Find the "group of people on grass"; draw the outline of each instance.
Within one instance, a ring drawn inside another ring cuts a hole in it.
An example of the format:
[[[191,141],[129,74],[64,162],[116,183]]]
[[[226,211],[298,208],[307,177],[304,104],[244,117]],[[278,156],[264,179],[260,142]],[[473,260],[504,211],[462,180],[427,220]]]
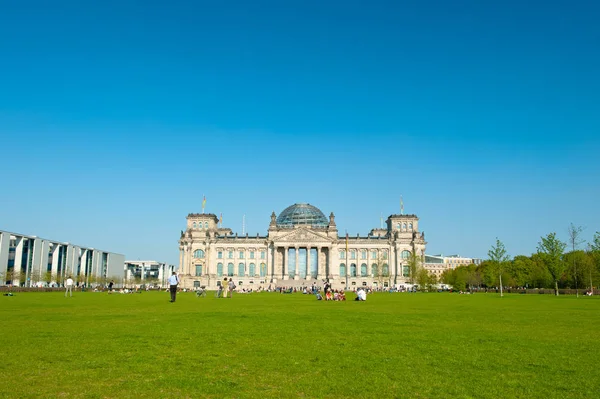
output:
[[[218,290],[215,296],[218,298],[228,298],[226,297],[232,298],[233,293],[236,288],[236,286],[232,279],[233,278],[226,279],[228,278],[224,278],[223,282],[218,286]]]

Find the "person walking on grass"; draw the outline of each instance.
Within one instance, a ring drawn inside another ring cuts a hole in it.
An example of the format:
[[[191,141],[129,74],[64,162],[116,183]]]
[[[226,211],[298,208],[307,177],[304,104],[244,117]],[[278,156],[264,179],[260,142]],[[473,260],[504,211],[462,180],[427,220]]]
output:
[[[232,278],[230,278],[228,283],[228,287],[230,298],[232,298],[233,291],[236,287],[233,281],[232,282]]]
[[[176,272],[172,272],[172,274],[168,279],[170,290],[170,294],[171,298],[170,302],[175,302],[176,298],[177,289],[179,281],[178,277],[176,274]]]
[[[223,287],[223,298],[227,298],[229,291],[229,287],[228,283],[227,278],[224,278],[222,285]]]
[[[74,281],[71,276],[69,276],[66,281],[65,284],[65,289],[66,287],[65,293],[65,297],[67,297],[67,294],[70,293],[70,297],[72,297],[72,293],[74,282]]]

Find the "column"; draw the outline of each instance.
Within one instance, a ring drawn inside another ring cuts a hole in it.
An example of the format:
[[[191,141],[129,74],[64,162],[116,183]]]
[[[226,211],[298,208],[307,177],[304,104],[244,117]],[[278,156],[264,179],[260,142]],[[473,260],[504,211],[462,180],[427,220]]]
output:
[[[180,253],[179,266],[180,273],[183,268],[184,256],[184,252],[183,247],[180,246],[179,249]]]
[[[11,283],[14,285],[19,285],[21,277],[22,260],[24,241],[24,237],[16,237],[15,257],[14,261],[13,276],[11,276]]]
[[[58,272],[59,254],[61,245],[59,244],[55,244],[53,249],[52,256],[52,263],[51,276],[52,282],[56,282],[57,283],[59,279]]]
[[[310,245],[306,247],[306,280],[310,280],[311,278],[311,264],[310,260],[311,256],[311,249]]]
[[[0,232],[0,277],[2,277],[0,284],[4,284],[8,278],[6,274],[8,266],[8,257],[10,245],[10,233],[4,232]]]
[[[289,276],[288,275],[287,269],[289,268],[287,266],[288,256],[289,258],[288,253],[289,248],[288,246],[284,246],[283,248],[282,263],[282,278],[285,280],[287,280]]]
[[[299,246],[295,246],[295,265],[294,280],[298,280],[299,278]]]
[[[321,246],[317,246],[317,254],[316,259],[317,263],[316,267],[317,271],[317,279],[321,280],[323,279],[322,270],[322,266],[321,255],[322,257],[321,251],[322,253],[322,248]]]

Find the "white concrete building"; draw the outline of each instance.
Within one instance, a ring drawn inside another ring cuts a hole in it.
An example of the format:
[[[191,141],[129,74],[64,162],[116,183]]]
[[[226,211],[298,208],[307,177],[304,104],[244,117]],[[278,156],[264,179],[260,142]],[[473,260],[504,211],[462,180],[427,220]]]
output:
[[[124,256],[123,255],[68,243],[0,230],[0,283],[27,286],[35,286],[39,284],[61,284],[67,276],[71,276],[79,283],[89,285],[104,279],[117,278],[123,275]]]
[[[182,232],[179,240],[180,260],[178,269],[183,286],[190,288],[203,285],[213,289],[225,279],[231,277],[238,287],[253,287],[273,285],[286,286],[308,285],[327,279],[337,288],[363,286],[389,286],[401,284],[408,280],[408,259],[413,252],[424,261],[425,245],[424,233],[419,232],[419,218],[414,215],[390,215],[386,221],[386,228],[372,229],[367,235],[349,237],[339,236],[333,213],[328,218],[317,208],[309,204],[293,204],[278,215],[272,213],[267,235],[243,236],[234,235],[231,229],[221,227],[215,214],[188,214],[187,219],[187,228]]]
[[[136,261],[126,260],[124,267],[124,280],[125,284],[129,284],[133,283],[138,284],[155,284],[164,287],[168,286],[167,279],[175,269],[175,265],[169,265],[163,262],[143,260],[145,261]]]
[[[439,255],[425,255],[425,262],[423,265],[426,270],[439,278],[445,270],[452,270],[460,266],[464,266],[472,264],[479,264],[483,261],[478,258],[463,257],[459,255],[451,255],[445,256],[441,254]]]

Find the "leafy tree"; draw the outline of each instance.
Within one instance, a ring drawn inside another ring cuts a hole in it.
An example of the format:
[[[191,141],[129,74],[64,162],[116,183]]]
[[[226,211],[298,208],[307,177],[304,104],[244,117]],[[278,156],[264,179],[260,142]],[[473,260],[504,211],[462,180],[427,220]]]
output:
[[[496,245],[491,247],[488,253],[489,260],[492,266],[496,273],[499,277],[500,295],[502,298],[503,294],[503,290],[502,275],[504,272],[505,266],[509,259],[507,252],[503,243],[496,237]]]
[[[429,272],[425,269],[420,267],[417,271],[415,277],[414,277],[416,282],[419,286],[419,290],[424,291],[427,289],[430,284],[430,279]]]
[[[562,276],[565,270],[565,264],[563,260],[563,254],[567,244],[556,238],[556,233],[552,232],[545,237],[541,237],[541,240],[538,244],[538,253],[543,261],[554,282],[555,288],[555,295],[559,296],[558,287],[558,281]]]
[[[590,254],[591,260],[589,265],[589,269],[588,273],[590,281],[590,288],[593,296],[593,275],[600,273],[600,232],[596,232],[592,240],[588,245],[588,253]]]
[[[378,287],[383,287],[384,281],[388,281],[388,285],[391,275],[389,271],[389,267],[384,267],[388,261],[378,254],[376,266],[372,270],[373,276],[378,282]],[[347,273],[349,273],[349,269],[347,267]]]
[[[514,258],[513,261],[507,264],[507,270],[510,275],[513,279],[514,285],[524,287],[531,284],[531,275],[535,266],[534,262],[528,256],[519,255]]]

